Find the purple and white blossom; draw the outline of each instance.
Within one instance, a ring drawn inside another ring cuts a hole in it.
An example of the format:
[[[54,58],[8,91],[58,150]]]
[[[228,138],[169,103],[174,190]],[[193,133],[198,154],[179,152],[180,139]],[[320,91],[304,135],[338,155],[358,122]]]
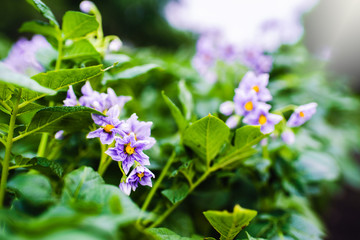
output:
[[[64,138],[64,130],[61,130],[56,132],[54,138],[55,136],[55,139],[59,140],[63,140]]]
[[[109,43],[109,44],[108,48],[110,52],[116,52],[120,50],[123,44],[121,40],[117,38],[113,40]]]
[[[239,88],[246,92],[246,93],[252,90],[255,91],[260,102],[261,101],[266,102],[272,100],[272,97],[270,92],[267,88],[267,87],[269,80],[269,75],[267,74],[263,74],[257,75],[253,72],[249,71],[251,72],[246,73],[239,85]]]
[[[92,118],[96,124],[100,126],[101,127],[96,130],[91,132],[87,135],[87,138],[94,138],[99,137],[102,144],[110,144],[114,141],[116,134],[123,135],[124,121],[120,121],[118,118],[120,113],[118,105],[114,105],[107,113],[107,117],[95,114],[92,114]]]
[[[128,120],[126,120],[126,124],[124,129],[124,133],[127,135],[133,133],[137,141],[138,140],[146,141],[149,143],[145,146],[144,150],[150,149],[156,142],[156,140],[152,137],[150,137],[151,133],[151,130],[152,122],[150,122],[138,121],[138,116],[134,112]]]
[[[90,13],[91,11],[95,6],[95,5],[92,1],[88,1],[86,0],[87,1],[83,1],[79,4],[81,5],[79,6],[81,11],[85,13]]]
[[[281,138],[286,144],[290,145],[294,143],[295,141],[295,136],[294,132],[290,129],[286,129],[286,130],[282,132],[281,137]]]
[[[119,187],[125,194],[130,195],[131,189],[135,191],[139,184],[144,186],[148,186],[152,187],[152,183],[151,178],[155,178],[155,176],[150,170],[145,167],[141,166],[137,166],[137,167],[133,169],[127,178],[125,182],[120,183]]]
[[[239,88],[238,87],[235,91],[234,101],[235,107],[235,113],[240,116],[245,116],[254,111],[260,103],[257,96],[256,92],[251,90],[247,92],[246,92]]]
[[[237,127],[240,121],[240,117],[239,115],[235,115],[235,114],[231,116],[226,120],[225,124],[231,129],[233,129]]]
[[[44,48],[51,47],[50,45],[44,37],[40,35],[34,35],[30,41],[25,38],[21,38],[14,44],[9,53],[7,57],[3,63],[16,72],[31,76],[44,71],[44,67],[37,61],[36,57],[36,53],[40,48]]]
[[[143,150],[148,149],[149,142],[142,140],[136,140],[134,132],[129,134],[131,135],[126,135],[122,138],[119,137],[115,137],[116,142],[114,148],[109,148],[105,153],[109,155],[113,160],[122,162],[122,167],[126,175],[128,173],[131,167],[135,162],[135,161],[141,165],[150,165],[149,158],[146,154],[143,153]]]
[[[283,117],[279,115],[269,113],[269,105],[265,104],[259,104],[259,105],[253,113],[249,114],[244,118],[243,122],[248,124],[251,125],[260,125],[260,129],[263,134],[267,134],[272,132],[275,128],[275,125],[279,123],[282,119]]]
[[[230,101],[227,101],[223,103],[220,106],[220,112],[226,116],[228,116],[232,114],[234,112],[235,108],[234,102]]]
[[[65,100],[63,102],[65,107],[66,106],[75,106],[79,105],[79,103],[72,87],[72,85],[70,85],[68,90],[67,92],[67,96]]]
[[[271,56],[265,55],[262,49],[258,47],[254,46],[250,46],[252,47],[247,47],[243,49],[240,53],[240,58],[241,62],[251,69],[257,74],[265,73],[269,73],[272,67],[272,64],[273,60]]]
[[[287,125],[290,127],[295,127],[299,126],[303,124],[312,117],[313,114],[315,114],[317,105],[317,103],[313,102],[303,105],[302,105],[295,109],[295,110],[288,120]]]

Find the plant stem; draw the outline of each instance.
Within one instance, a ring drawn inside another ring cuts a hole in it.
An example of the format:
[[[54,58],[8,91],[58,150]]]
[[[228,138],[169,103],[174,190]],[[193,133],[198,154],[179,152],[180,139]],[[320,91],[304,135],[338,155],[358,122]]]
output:
[[[10,170],[18,168],[22,168],[34,166],[34,164],[28,164],[26,165],[18,165],[9,167],[9,171]]]
[[[10,158],[11,154],[11,150],[13,142],[13,135],[15,126],[16,118],[18,110],[18,106],[20,101],[22,89],[20,88],[14,108],[11,113],[11,116],[9,126],[9,130],[7,138],[6,148],[5,155],[3,162],[1,179],[0,190],[0,208],[3,208],[3,203],[4,201],[8,175]]]
[[[1,105],[7,110],[11,113],[12,110],[8,104],[5,104],[7,103],[1,100],[0,101]]]
[[[98,170],[99,175],[102,176],[106,170],[108,166],[111,163],[109,162],[110,163],[107,162],[108,156],[105,152],[107,149],[106,145],[105,145],[100,142],[101,148],[101,157],[99,165]]]
[[[60,38],[58,40],[58,56],[55,67],[55,71],[59,70],[60,69],[63,55],[63,40],[64,39]]]
[[[37,156],[40,157],[45,157],[46,155],[46,151],[47,147],[48,139],[49,134],[47,133],[42,133],[41,139],[40,142],[38,149]],[[52,101],[50,101],[49,105],[50,107],[54,105],[54,102]]]
[[[164,178],[168,172],[168,170],[170,167],[176,155],[175,151],[173,151],[173,152],[163,169],[158,179],[155,183],[153,187],[152,187],[143,204],[141,210],[141,212],[137,220],[137,224],[139,224],[141,220],[141,218],[149,205],[156,191],[160,185]]]
[[[168,216],[169,215],[185,200],[187,196],[189,196],[196,187],[203,182],[212,171],[211,172],[210,169],[204,173],[193,185],[194,186],[190,187],[188,193],[185,198],[177,202],[165,211],[153,224],[149,226],[149,228],[153,228],[157,226],[163,222]]]

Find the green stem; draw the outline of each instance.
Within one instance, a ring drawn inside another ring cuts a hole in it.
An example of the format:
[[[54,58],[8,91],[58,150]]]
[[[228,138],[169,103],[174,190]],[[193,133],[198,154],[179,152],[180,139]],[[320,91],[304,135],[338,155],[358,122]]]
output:
[[[0,101],[1,105],[7,110],[11,113],[12,110],[8,104],[5,104],[7,103],[1,100]]]
[[[55,71],[59,70],[60,69],[63,55],[63,39],[61,38],[59,39],[58,40],[58,56],[55,67]]]
[[[11,166],[10,165],[9,170],[20,168],[24,168],[34,166],[34,164],[28,164],[26,165],[21,165]]]
[[[11,150],[13,143],[13,135],[15,126],[16,118],[18,110],[18,106],[20,101],[22,89],[20,87],[16,102],[12,111],[9,126],[9,130],[7,138],[6,148],[5,155],[3,162],[1,179],[0,190],[0,208],[3,208],[3,204],[4,200],[6,187],[9,168],[10,157],[11,155]]]
[[[45,157],[46,155],[46,151],[47,147],[48,139],[49,134],[47,133],[42,133],[41,139],[40,142],[38,149],[38,152],[37,153],[38,157]],[[54,105],[54,102],[52,101],[50,101],[49,105],[50,107]]]
[[[210,171],[206,171],[193,185],[193,186],[189,188],[189,191],[185,198],[177,202],[165,211],[153,224],[149,226],[149,228],[153,228],[157,226],[163,222],[181,203],[186,199],[186,197],[190,195],[198,185],[202,183],[212,171],[208,170]]]
[[[175,158],[176,154],[175,151],[174,151],[167,162],[162,171],[158,179],[155,183],[153,187],[152,187],[143,204],[141,210],[141,212],[136,223],[139,224],[143,215],[150,203],[156,191],[162,182],[168,172],[168,170],[173,162]]]

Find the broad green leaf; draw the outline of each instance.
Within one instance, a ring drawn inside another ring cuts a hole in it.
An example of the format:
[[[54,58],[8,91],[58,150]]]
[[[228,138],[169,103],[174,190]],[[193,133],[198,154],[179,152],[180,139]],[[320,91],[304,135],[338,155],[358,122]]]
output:
[[[19,199],[24,200],[29,203],[33,205],[42,205],[51,203],[53,201],[51,184],[45,176],[37,174],[31,174],[25,173],[27,174],[20,174],[11,179],[8,183],[7,187],[14,191],[16,195]]]
[[[84,198],[84,193],[87,189],[91,189],[92,187],[100,185],[104,183],[104,181],[98,173],[94,171],[91,167],[83,166],[82,167],[67,174],[64,179],[64,185],[62,193],[61,201],[64,203],[69,201],[72,199],[77,200],[79,197]]]
[[[264,240],[266,239],[260,238],[255,238],[251,236],[247,231],[246,234],[247,238],[242,240]]]
[[[47,23],[40,21],[31,21],[23,23],[19,30],[19,32],[29,32],[46,36],[54,37],[55,39],[59,39],[61,36],[61,32],[58,27],[56,27]]]
[[[24,90],[28,90],[27,89],[32,91],[36,94],[47,94],[52,95],[56,93],[54,90],[45,87],[40,85],[39,83],[32,79],[26,76],[19,73],[17,73],[8,68],[4,63],[0,62],[0,82],[10,85],[10,89],[12,85],[17,87],[24,88]],[[9,92],[2,92],[1,94],[6,97],[7,96],[8,97]]]
[[[0,123],[0,134],[4,135],[8,133],[9,127],[9,125],[4,123]]]
[[[192,238],[186,237],[182,237],[177,234],[174,232],[166,228],[151,228],[146,231],[150,233],[158,240],[199,240],[204,238],[196,237],[190,237]]]
[[[216,211],[210,210],[203,213],[207,219],[217,232],[218,231],[221,235],[220,239],[229,240],[234,239],[241,230],[248,225],[251,220],[257,215],[257,212],[253,210],[242,208],[238,205],[236,205],[232,214],[227,211]]]
[[[12,94],[14,89],[15,88],[10,85],[0,82],[0,100],[4,101],[5,102],[9,100],[10,100]]]
[[[260,132],[260,127],[256,126],[252,126],[248,125],[249,126],[244,126],[236,130],[235,135],[235,146],[237,149],[251,147],[256,144],[260,142],[260,141],[267,136]]]
[[[41,0],[28,0],[26,1],[30,4],[39,12],[46,18],[50,21],[51,24],[59,26],[59,25],[56,19],[55,18],[54,14],[52,12],[49,8],[49,7],[44,4]]]
[[[115,63],[119,63],[115,66],[120,66],[125,63],[129,62],[131,59],[130,57],[124,54],[108,53],[110,54],[106,54],[103,61],[104,62],[104,66],[107,67],[111,66]]]
[[[69,12],[66,12],[63,18],[62,30],[64,35],[64,39],[70,39],[82,37],[90,33],[97,31],[99,24],[94,16],[90,16],[90,15],[79,12],[71,11],[67,11]]]
[[[94,58],[98,60],[99,62],[100,58],[100,55],[96,50],[92,44],[86,39],[81,39],[83,40],[76,41],[72,44],[64,49],[64,52],[63,59],[66,60],[70,59],[82,61],[80,60],[86,60],[90,58]]]
[[[41,73],[36,75],[32,77],[36,82],[40,84],[56,91],[74,84],[91,79],[92,78],[100,75],[104,72],[101,70],[102,65],[93,66],[84,68],[74,69],[69,69],[54,71],[50,71],[46,73]],[[28,91],[24,90],[22,94],[22,98],[26,101],[20,105],[20,107],[38,99],[42,97],[46,96],[46,94],[40,94],[32,91]]]
[[[186,85],[184,80],[181,80],[178,85],[179,89],[179,97],[180,101],[182,104],[184,114],[186,119],[189,120],[190,120],[192,112],[194,108],[192,96],[191,92],[189,90]]]
[[[174,187],[176,188],[171,189],[167,189],[162,191],[161,193],[168,198],[171,203],[174,204],[177,202],[182,200],[185,199],[188,194],[189,188],[187,184],[184,183],[179,186]]]
[[[34,103],[30,103],[24,107],[19,109],[18,113],[16,114],[19,115],[30,112],[37,111],[41,109],[45,108],[45,106],[39,104],[32,102]]]
[[[159,68],[159,66],[155,64],[145,64],[147,65],[138,66],[126,69],[118,73],[113,76],[113,80],[126,79],[130,79],[135,78],[144,74],[145,74],[154,69]],[[111,81],[110,79],[109,81]]]
[[[27,166],[27,168],[35,169],[36,170],[44,174],[45,175],[62,177],[64,171],[61,165],[58,163],[54,161],[49,160],[45,158],[39,157],[30,158],[26,158],[18,154],[15,158],[15,162],[17,166],[24,165],[33,165],[31,166]]]
[[[180,131],[182,131],[186,128],[187,124],[187,122],[179,109],[170,99],[170,98],[167,97],[163,91],[162,94],[162,95],[165,102],[169,108],[172,115]]]
[[[209,114],[208,116],[201,119],[197,121],[191,125],[186,129],[184,133],[183,140],[184,144],[189,147],[202,159],[208,164],[209,164],[212,159],[214,159],[229,136],[230,130],[228,126],[221,120]]]
[[[69,107],[63,106],[58,106],[54,107],[48,107],[40,110],[35,114],[26,130],[26,132],[22,135],[28,135],[37,132],[53,132],[61,130],[65,130],[69,132],[75,131],[89,127],[93,122],[91,115],[92,114],[104,115],[102,113],[90,108],[82,106]]]

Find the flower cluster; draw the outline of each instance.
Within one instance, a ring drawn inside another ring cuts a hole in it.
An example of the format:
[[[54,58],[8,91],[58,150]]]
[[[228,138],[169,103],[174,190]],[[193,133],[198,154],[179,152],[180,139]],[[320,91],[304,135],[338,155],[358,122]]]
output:
[[[226,116],[230,116],[226,122],[227,125],[231,128],[235,128],[239,123],[242,116],[243,118],[243,122],[247,124],[259,126],[262,133],[267,134],[273,132],[277,123],[284,119],[281,115],[270,113],[271,105],[265,103],[272,100],[272,95],[267,87],[269,79],[269,74],[261,74],[257,75],[253,72],[249,72],[247,72],[235,90],[235,95],[233,101],[229,101],[225,102],[220,105],[220,112]],[[294,133],[288,128],[300,126],[305,123],[316,111],[317,103],[311,103],[297,107],[287,122],[287,129],[283,130],[282,138],[286,143],[291,144],[295,138]]]
[[[156,143],[155,139],[151,136],[151,130],[152,122],[146,122],[138,121],[138,117],[134,112],[128,120],[119,120],[120,112],[124,105],[132,97],[124,96],[117,96],[112,88],[108,88],[106,93],[100,93],[93,90],[89,82],[88,82],[81,88],[82,95],[78,100],[71,86],[70,86],[63,104],[66,106],[75,106],[80,105],[93,108],[106,114],[106,116],[92,114],[92,118],[94,122],[99,128],[89,133],[86,138],[99,138],[101,144],[113,146],[108,148],[105,152],[108,155],[115,161],[119,162],[119,166],[124,175],[119,186],[122,191],[129,195],[132,188],[133,192],[138,186],[138,184],[152,186],[150,178],[154,178],[154,174],[144,166],[150,165],[149,158],[143,151],[149,149]],[[133,166],[133,170],[128,174]]]

